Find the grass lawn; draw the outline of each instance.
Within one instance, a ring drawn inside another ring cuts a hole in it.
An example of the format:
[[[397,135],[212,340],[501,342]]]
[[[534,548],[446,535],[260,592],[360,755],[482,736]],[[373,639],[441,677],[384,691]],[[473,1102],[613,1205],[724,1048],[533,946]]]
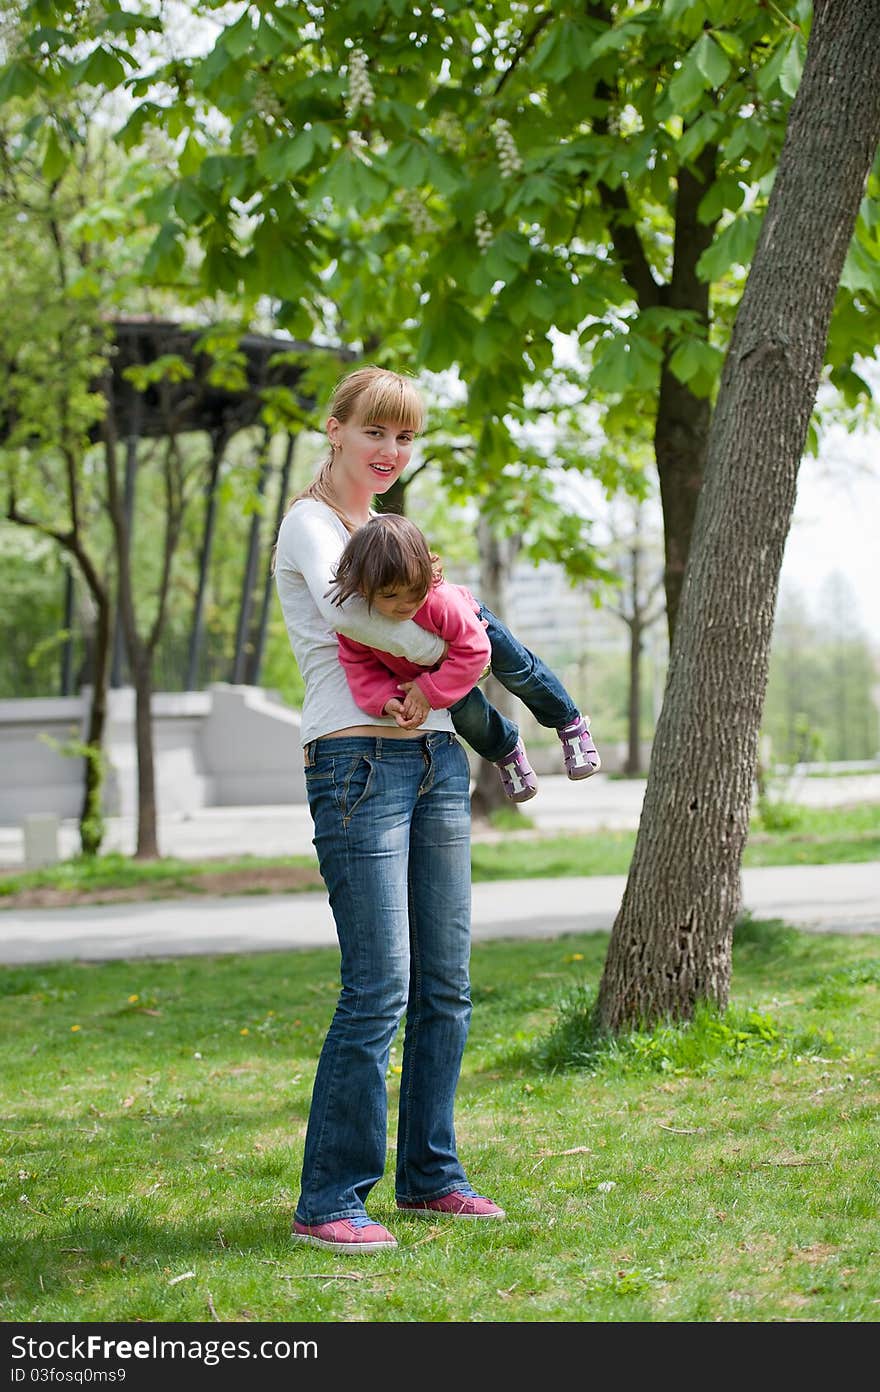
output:
[[[608,935],[476,943],[473,954],[474,1018],[460,1089],[457,1122],[460,1152],[474,1183],[506,1206],[506,1223],[423,1222],[395,1214],[390,1167],[370,1199],[371,1212],[394,1229],[400,1248],[357,1260],[291,1245],[289,1234],[314,1067],[337,992],[337,954],[331,950],[0,969],[0,1091],[3,1119],[0,1153],[0,1322],[166,1321],[175,1322],[551,1322],[876,1321],[880,1312],[877,1157],[879,944],[876,938],[800,934],[777,923],[744,921],[736,931],[732,1006],[723,1019],[625,1037],[611,1048],[583,1034],[583,1007],[600,978]],[[400,1044],[388,1073],[393,1141]]]

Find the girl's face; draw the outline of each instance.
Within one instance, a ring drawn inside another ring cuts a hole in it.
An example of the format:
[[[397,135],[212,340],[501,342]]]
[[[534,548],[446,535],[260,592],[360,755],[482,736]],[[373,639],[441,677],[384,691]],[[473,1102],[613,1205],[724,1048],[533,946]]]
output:
[[[424,603],[428,595],[416,590],[400,588],[402,589],[387,589],[375,594],[370,607],[384,617],[400,621],[412,619]]]
[[[401,422],[388,422],[363,424],[354,416],[345,423],[332,416],[327,423],[328,439],[336,447],[332,465],[353,487],[373,493],[383,494],[398,479],[409,462],[415,439],[415,432],[402,426]]]

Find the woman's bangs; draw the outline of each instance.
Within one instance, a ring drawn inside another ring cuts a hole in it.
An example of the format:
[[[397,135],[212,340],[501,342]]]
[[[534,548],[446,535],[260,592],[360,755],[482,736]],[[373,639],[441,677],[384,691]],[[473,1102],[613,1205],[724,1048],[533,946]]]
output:
[[[404,429],[418,433],[422,428],[424,417],[424,408],[417,389],[406,380],[386,379],[377,381],[364,392],[359,403],[359,415],[363,425],[397,423]]]

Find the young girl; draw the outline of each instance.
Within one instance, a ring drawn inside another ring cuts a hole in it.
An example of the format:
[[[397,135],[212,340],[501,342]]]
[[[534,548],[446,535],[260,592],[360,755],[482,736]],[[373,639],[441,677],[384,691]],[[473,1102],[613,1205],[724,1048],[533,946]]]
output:
[[[295,1241],[357,1256],[396,1247],[393,1232],[366,1210],[366,1201],[385,1170],[387,1139],[387,1075],[390,1047],[405,1015],[394,1178],[395,1213],[433,1221],[504,1220],[504,1209],[472,1187],[457,1152],[453,1106],[470,1022],[470,809],[468,760],[446,710],[431,711],[419,730],[361,710],[353,699],[337,653],[337,631],[428,668],[444,657],[444,642],[414,623],[390,621],[354,596],[340,606],[326,598],[338,560],[350,536],[370,519],[374,495],[386,492],[406,467],[423,415],[422,401],[409,378],[368,366],[345,377],[334,392],[327,427],[331,450],[312,483],[291,505],[279,529],[274,570],[282,611],[305,688],[301,726],[307,791],[319,864],[328,892],[340,947],[341,990],[319,1059],[313,1088],[293,1230]]]
[[[382,513],[370,519],[349,541],[336,568],[335,582],[329,593],[338,605],[358,594],[370,610],[398,622],[412,621],[445,640],[448,654],[432,669],[339,634],[339,656],[356,704],[368,714],[393,716],[401,729],[417,729],[433,710],[448,709],[456,731],[483,757],[497,766],[507,798],[518,803],[534,798],[538,785],[516,725],[492,706],[476,683],[489,668],[505,688],[520,698],[541,725],[554,728],[562,743],[565,769],[570,780],[588,778],[601,767],[588,722],[547,664],[516,640],[507,627],[464,587],[447,583],[419,528],[403,516]]]

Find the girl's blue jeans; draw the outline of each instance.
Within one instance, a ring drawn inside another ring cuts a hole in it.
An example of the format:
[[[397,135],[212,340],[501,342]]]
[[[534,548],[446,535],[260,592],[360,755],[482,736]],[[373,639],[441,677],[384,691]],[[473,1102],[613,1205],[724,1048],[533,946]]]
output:
[[[522,644],[493,613],[481,604],[479,617],[487,621],[487,633],[491,646],[491,672],[499,682],[525,704],[539,724],[558,729],[578,717],[578,708],[561,682],[543,660]],[[490,704],[481,688],[476,686],[449,710],[456,732],[482,757],[493,763],[513,752],[519,737],[519,727]]]
[[[387,1075],[390,1047],[405,1015],[398,1115],[395,1189],[398,1200],[441,1198],[467,1181],[457,1155],[453,1119],[454,1101],[471,1015],[469,976],[471,907],[469,769],[464,749],[452,733],[427,732],[416,738],[327,737],[306,745],[306,784],[320,869],[327,887],[341,951],[341,992],[321,1052],[313,1088],[296,1219],[310,1225],[363,1215],[369,1193],[384,1173],[387,1142]]]

